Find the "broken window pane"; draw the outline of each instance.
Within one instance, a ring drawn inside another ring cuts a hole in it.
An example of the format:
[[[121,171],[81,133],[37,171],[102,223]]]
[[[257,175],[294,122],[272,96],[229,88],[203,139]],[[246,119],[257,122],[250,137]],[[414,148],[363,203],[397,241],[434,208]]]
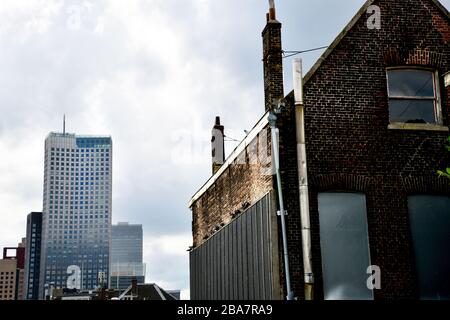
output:
[[[434,100],[417,100],[391,99],[390,104],[390,108],[391,112],[390,116],[391,122],[416,123],[436,123],[434,107]]]
[[[428,300],[450,299],[450,257],[449,253],[450,243],[450,197],[440,196],[418,195],[409,197],[408,201],[411,230],[415,255],[417,275],[419,283],[420,293],[421,298]]]
[[[435,85],[434,72],[425,70],[413,69],[397,69],[393,70],[388,70],[388,83],[389,97],[390,119],[391,123],[399,122],[406,123],[426,123],[435,124],[438,122],[436,109],[437,105],[437,95]]]
[[[367,226],[366,205],[366,199],[364,194],[344,193],[321,193],[318,198],[319,203],[320,236],[322,259],[322,266],[324,290],[324,297],[328,300],[373,300],[373,291],[367,288],[367,268],[371,265],[370,258]]]

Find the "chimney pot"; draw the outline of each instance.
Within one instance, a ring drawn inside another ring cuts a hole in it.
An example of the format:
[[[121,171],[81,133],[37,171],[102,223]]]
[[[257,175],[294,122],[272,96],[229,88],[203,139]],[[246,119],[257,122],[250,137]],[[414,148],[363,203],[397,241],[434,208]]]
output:
[[[272,20],[276,20],[276,12],[274,0],[269,0],[269,19]]]
[[[217,116],[215,120],[215,124],[212,130],[211,149],[212,147],[212,173],[215,174],[225,162],[225,154],[224,137],[225,139],[224,131],[224,127],[220,123],[220,117]]]

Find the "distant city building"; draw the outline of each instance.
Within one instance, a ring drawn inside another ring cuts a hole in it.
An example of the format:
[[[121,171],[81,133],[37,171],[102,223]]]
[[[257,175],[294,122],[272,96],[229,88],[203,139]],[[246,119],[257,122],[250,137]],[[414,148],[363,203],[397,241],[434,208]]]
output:
[[[25,271],[26,259],[25,255],[26,251],[26,238],[22,238],[22,242],[18,244],[18,248],[20,253],[23,257],[22,261],[24,261],[17,265],[17,273],[16,292],[16,300],[25,300]]]
[[[109,271],[109,254],[111,223],[112,145],[111,137],[80,136],[64,133],[50,133],[45,142],[45,164],[42,227],[42,244],[39,294],[40,298],[44,298],[49,289],[83,289],[90,290],[99,287],[101,277],[107,282]]]
[[[18,247],[7,247],[3,249],[3,255],[4,267],[2,267],[6,270],[0,271],[0,291],[3,284],[3,287],[5,299],[10,300],[24,300],[24,276],[25,254],[25,238],[23,238],[21,243],[19,243]],[[14,274],[12,278],[11,270],[14,270]],[[10,299],[11,292],[13,297]],[[14,265],[14,269],[11,269],[13,265]]]
[[[16,293],[16,289],[17,261],[13,259],[2,259],[0,262],[0,300],[15,300]]]
[[[93,291],[94,290],[86,291],[87,290],[82,291],[74,289],[75,290],[65,289],[56,289],[52,291],[51,300],[118,300],[119,291],[111,289],[112,290],[105,289],[101,289]]]
[[[41,249],[42,227],[42,212],[32,212],[27,217],[27,222],[25,254],[25,300],[39,300],[39,275],[40,269]]]
[[[179,290],[167,290],[167,293],[171,295],[175,298],[177,299],[175,300],[181,300],[181,291]]]
[[[138,284],[134,280],[131,285],[118,297],[118,300],[178,300],[174,296],[162,288],[155,284]]]
[[[85,291],[87,290],[53,289],[51,295],[50,300],[179,300],[171,291],[167,291],[155,284],[138,284],[136,280],[133,280],[131,284],[124,290],[110,289],[104,289]]]
[[[139,284],[145,283],[145,264],[143,264],[143,232],[142,225],[136,224],[130,224],[126,222],[120,222],[112,227],[111,263],[111,270],[110,287],[114,289],[124,290],[128,288],[132,282],[135,278]]]

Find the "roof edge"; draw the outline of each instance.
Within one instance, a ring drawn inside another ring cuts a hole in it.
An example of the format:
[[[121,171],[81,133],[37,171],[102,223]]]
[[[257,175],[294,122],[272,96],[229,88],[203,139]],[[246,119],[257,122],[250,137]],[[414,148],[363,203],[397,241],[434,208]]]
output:
[[[338,36],[334,40],[331,44],[326,50],[320,57],[313,66],[304,77],[304,83],[308,82],[310,79],[320,67],[322,64],[335,49],[341,41],[355,25],[367,10],[373,3],[378,0],[367,0],[366,2],[352,19],[344,28]],[[430,0],[433,4],[437,6],[448,19],[450,19],[450,12],[441,4],[439,0]]]
[[[191,198],[188,204],[188,207],[191,208],[195,201],[199,199],[217,180],[222,174],[234,161],[240,154],[253,140],[262,130],[268,123],[269,113],[268,110],[252,129],[248,134],[239,144],[228,157],[225,162],[215,174],[210,177],[207,181]]]
[[[352,29],[356,23],[361,18],[364,13],[366,13],[369,6],[373,4],[377,0],[367,0],[365,4],[361,7],[357,13],[338,35],[331,44],[326,50],[319,58],[313,66],[304,77],[304,82],[305,84],[315,73],[319,68],[322,64],[335,49],[341,41],[348,33]]]

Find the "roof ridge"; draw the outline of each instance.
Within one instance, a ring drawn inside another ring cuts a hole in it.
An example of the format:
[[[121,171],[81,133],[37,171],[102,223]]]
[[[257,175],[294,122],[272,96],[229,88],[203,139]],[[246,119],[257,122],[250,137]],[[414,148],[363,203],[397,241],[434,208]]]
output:
[[[320,67],[322,64],[334,50],[341,41],[355,25],[371,5],[375,2],[381,0],[367,0],[355,15],[333,41],[327,49],[319,58],[315,63],[312,68],[308,71],[304,77],[304,83],[310,80],[310,79]],[[450,14],[448,10],[441,4],[439,0],[429,0],[435,5],[450,19]],[[288,96],[292,94],[293,90],[287,95]]]

